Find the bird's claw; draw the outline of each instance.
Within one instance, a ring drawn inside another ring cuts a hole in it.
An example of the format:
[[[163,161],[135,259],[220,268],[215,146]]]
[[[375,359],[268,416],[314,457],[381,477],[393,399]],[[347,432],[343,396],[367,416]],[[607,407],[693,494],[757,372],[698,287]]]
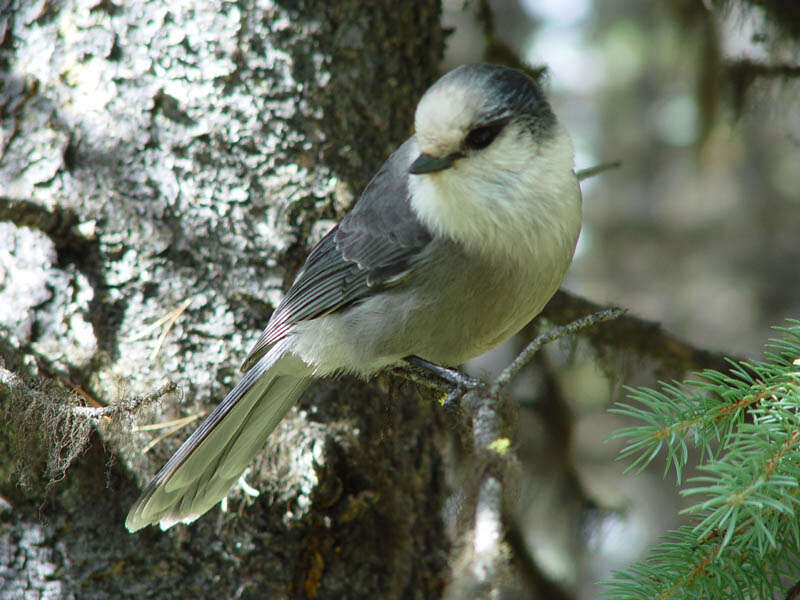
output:
[[[480,379],[466,376],[462,374],[458,382],[453,384],[453,387],[442,402],[443,408],[447,410],[455,410],[457,407],[462,397],[468,393],[485,387],[485,383]]]

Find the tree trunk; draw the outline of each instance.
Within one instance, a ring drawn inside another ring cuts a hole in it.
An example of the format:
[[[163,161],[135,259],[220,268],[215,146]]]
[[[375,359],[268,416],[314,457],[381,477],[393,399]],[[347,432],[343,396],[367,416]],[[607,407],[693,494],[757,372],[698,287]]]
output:
[[[192,525],[127,534],[123,516],[143,485],[199,421],[177,430],[144,454],[141,449],[164,430],[132,432],[133,426],[171,421],[210,410],[236,381],[240,363],[313,242],[347,210],[382,161],[410,132],[415,102],[434,77],[443,42],[437,2],[215,2],[39,2],[0,0],[0,393],[0,597],[63,598],[438,598],[447,581],[447,538],[442,525],[444,421],[436,404],[388,375],[368,384],[346,378],[312,387],[253,464],[247,479],[262,495],[232,494],[226,514],[215,509]],[[162,396],[134,415],[121,409],[92,422],[75,407],[120,403],[153,392],[168,377],[182,393]]]

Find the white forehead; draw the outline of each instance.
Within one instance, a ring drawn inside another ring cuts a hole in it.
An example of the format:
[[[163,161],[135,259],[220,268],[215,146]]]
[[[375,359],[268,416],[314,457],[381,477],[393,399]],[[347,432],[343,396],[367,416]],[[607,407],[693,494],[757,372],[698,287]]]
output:
[[[415,116],[415,129],[420,148],[424,152],[435,154],[457,148],[475,122],[477,114],[485,99],[481,97],[480,86],[470,85],[468,80],[455,79],[448,81],[441,81],[427,91],[418,104]]]

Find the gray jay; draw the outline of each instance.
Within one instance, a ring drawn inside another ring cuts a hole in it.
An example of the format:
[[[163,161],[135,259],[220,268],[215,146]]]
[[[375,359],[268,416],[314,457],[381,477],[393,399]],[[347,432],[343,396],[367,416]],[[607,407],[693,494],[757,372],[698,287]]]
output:
[[[129,511],[125,526],[132,532],[158,521],[162,529],[195,520],[223,498],[302,392],[314,379],[345,372],[365,377],[407,361],[423,366],[458,365],[485,352],[517,332],[538,313],[559,287],[572,259],[581,224],[581,194],[574,171],[572,144],[537,84],[523,73],[504,67],[478,64],[460,66],[440,78],[422,97],[415,112],[415,133],[385,161],[350,212],[316,245],[243,365],[243,377],[155,476]]]

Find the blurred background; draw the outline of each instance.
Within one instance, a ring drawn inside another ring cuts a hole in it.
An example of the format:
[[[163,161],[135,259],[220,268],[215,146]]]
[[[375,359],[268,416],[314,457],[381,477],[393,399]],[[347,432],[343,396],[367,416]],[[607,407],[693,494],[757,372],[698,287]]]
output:
[[[443,20],[451,32],[442,71],[464,62],[487,61],[548,67],[543,80],[556,112],[574,139],[577,169],[620,159],[621,167],[583,182],[584,226],[575,259],[564,288],[599,304],[615,304],[656,323],[693,346],[740,358],[758,358],[775,325],[800,316],[800,104],[798,3],[763,2],[763,8],[749,9],[733,2],[586,0],[496,0],[489,2],[445,1]],[[640,558],[668,530],[677,526],[681,501],[672,472],[663,478],[663,462],[637,477],[622,475],[625,464],[615,460],[621,445],[604,440],[625,422],[605,412],[613,402],[625,399],[623,385],[655,385],[659,368],[630,356],[597,363],[590,352],[564,345],[550,348],[516,389],[520,408],[517,442],[523,470],[519,509],[526,542],[539,566],[581,598],[596,598],[602,590],[594,582]],[[470,365],[475,372],[490,371],[506,364],[522,341],[517,340]],[[786,17],[776,19],[766,11],[784,3]]]

